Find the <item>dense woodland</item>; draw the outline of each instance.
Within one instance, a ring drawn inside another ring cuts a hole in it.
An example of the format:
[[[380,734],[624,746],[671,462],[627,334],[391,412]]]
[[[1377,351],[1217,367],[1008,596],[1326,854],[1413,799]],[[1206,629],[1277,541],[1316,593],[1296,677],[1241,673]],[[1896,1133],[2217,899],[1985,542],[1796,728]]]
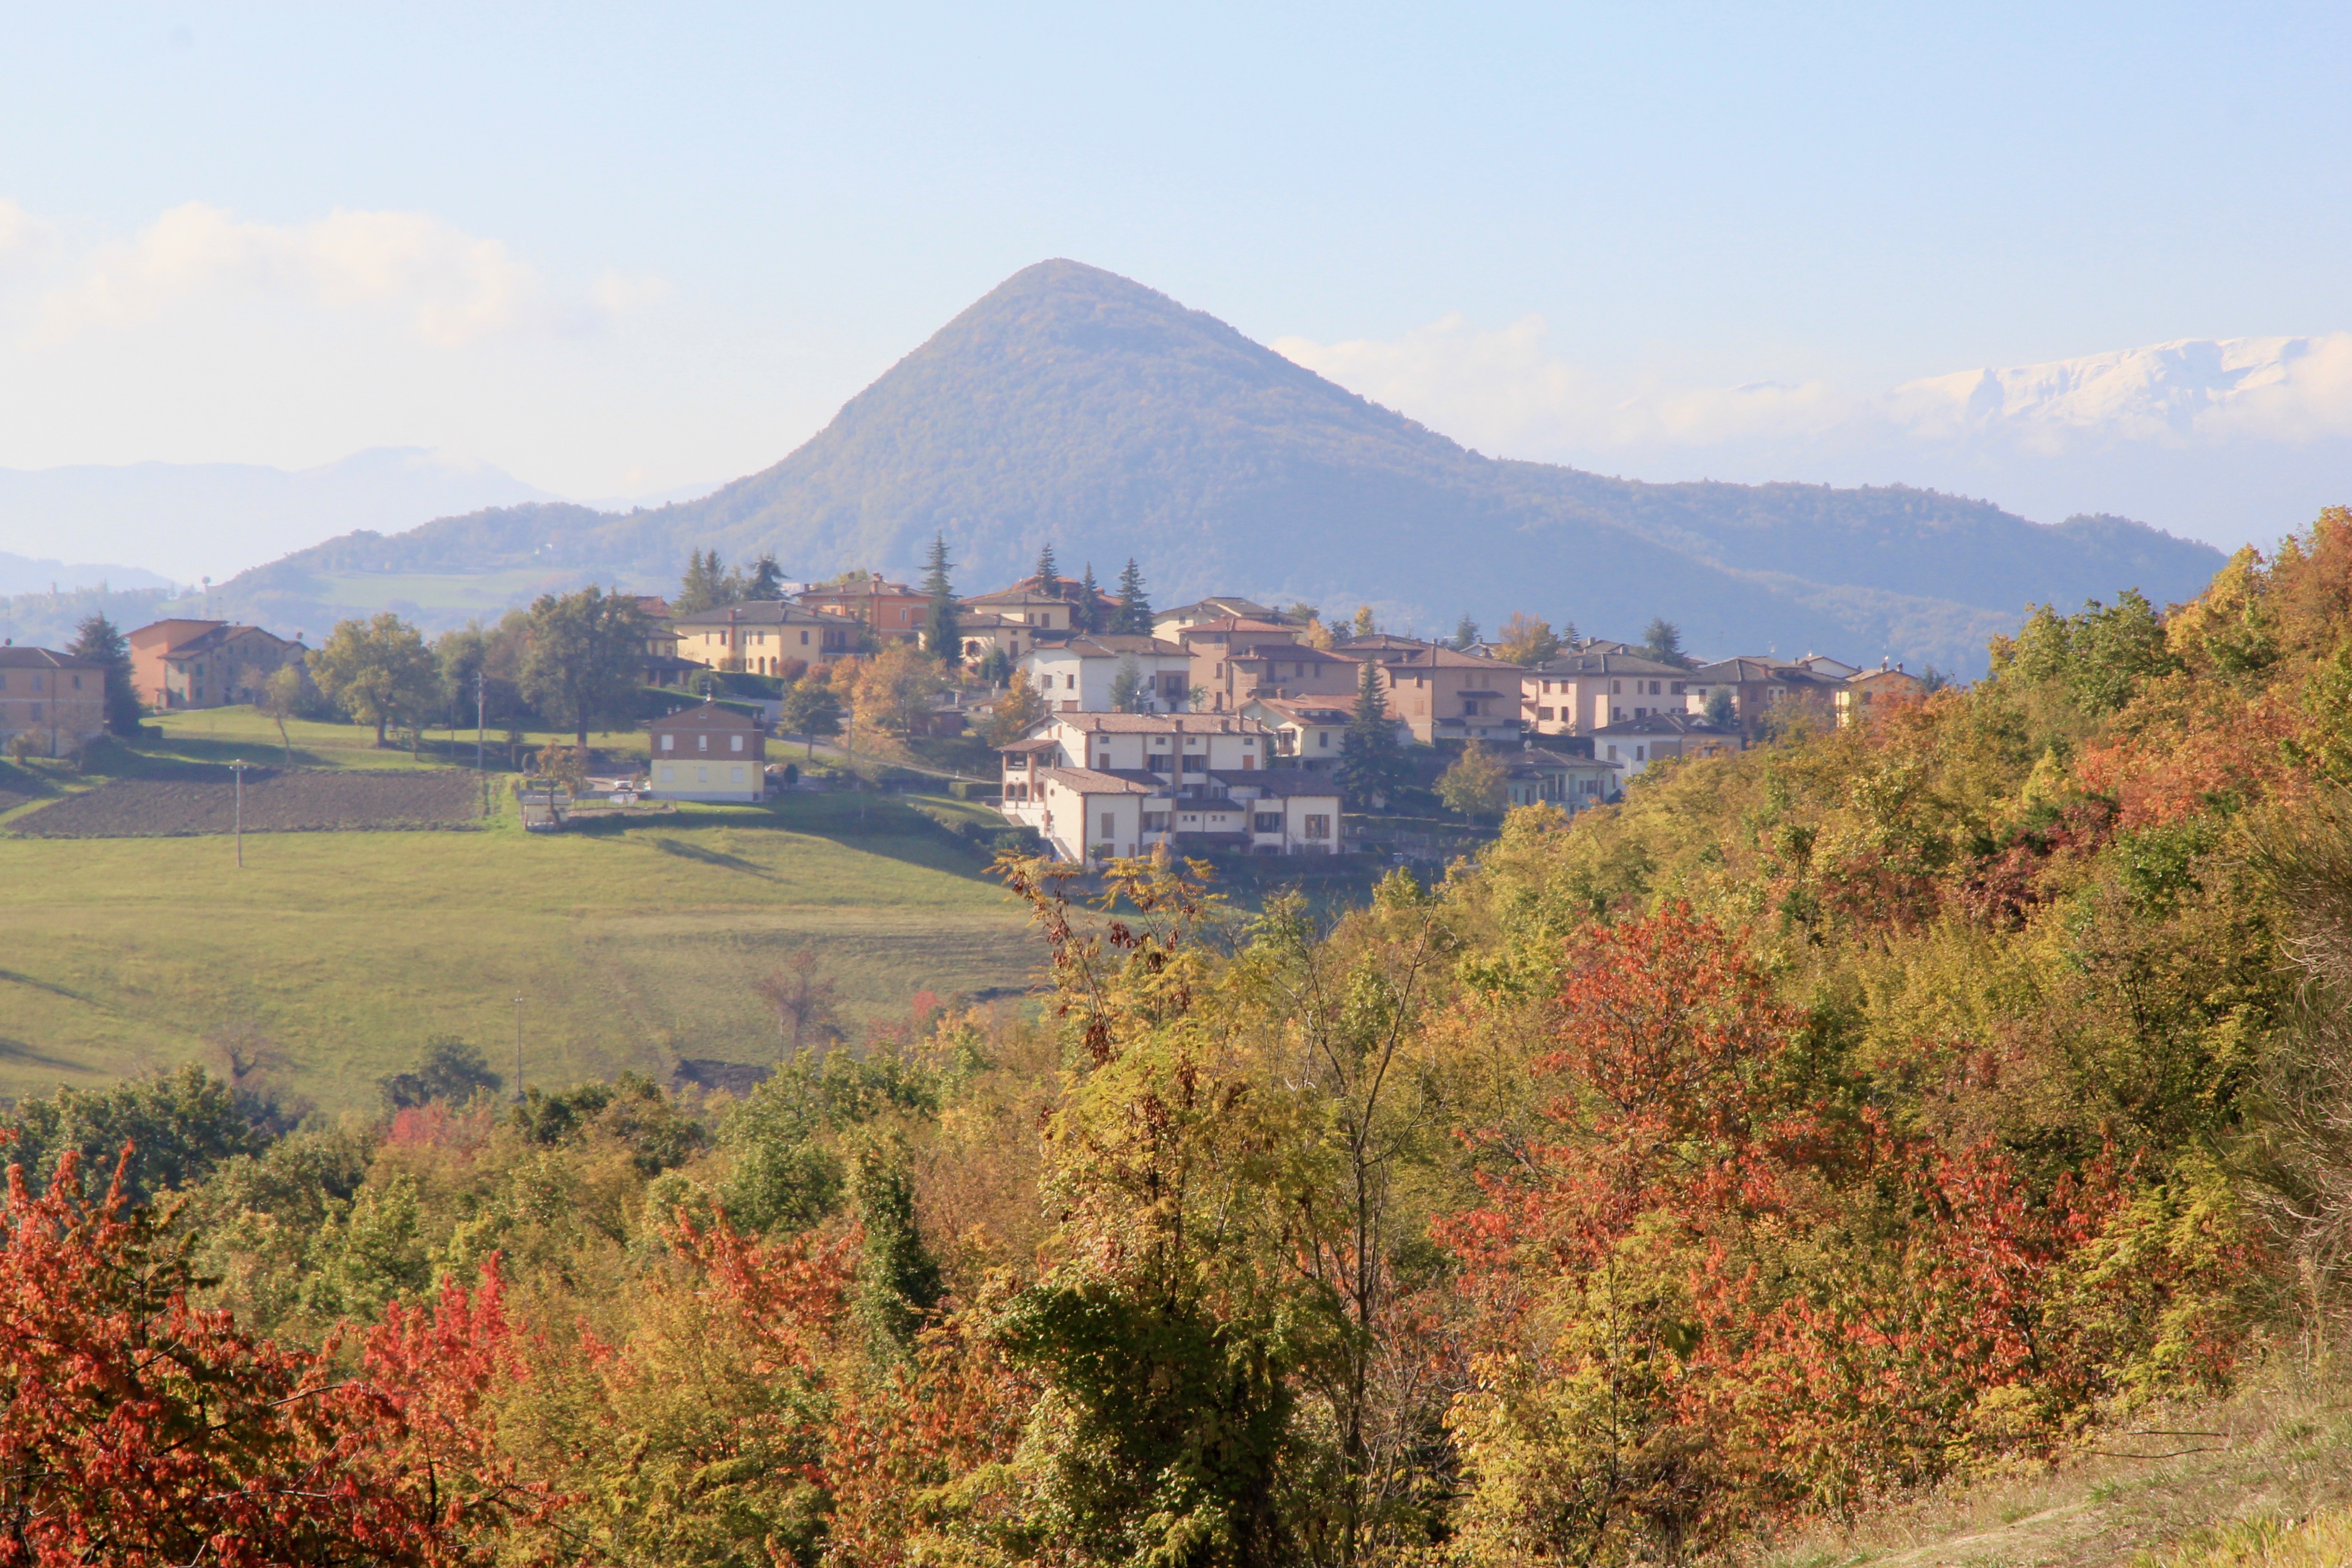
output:
[[[1324,923],[1295,901],[1231,910],[1184,865],[1121,864],[1092,908],[1064,868],[1007,858],[998,873],[1034,910],[1054,958],[1033,1003],[962,1011],[922,998],[901,1028],[833,1043],[819,976],[803,965],[774,986],[782,1068],[743,1096],[683,1101],[638,1079],[509,1098],[470,1047],[435,1043],[369,1120],[324,1124],[268,1092],[266,1042],[225,1042],[225,1064],[22,1106],[0,1300],[0,1561],[977,1564],[1602,1563],[1727,1557],[1772,1531],[1985,1475],[2052,1463],[2157,1403],[2208,1397],[2263,1363],[2329,1378],[2352,1205],[2352,513],[2334,510],[2268,558],[2242,552],[2197,602],[2160,614],[2137,596],[2031,619],[1980,680],[1841,731],[1791,728],[1742,755],[1654,768],[1620,805],[1570,818],[1531,806],[1433,887],[1392,875],[1370,906]]]

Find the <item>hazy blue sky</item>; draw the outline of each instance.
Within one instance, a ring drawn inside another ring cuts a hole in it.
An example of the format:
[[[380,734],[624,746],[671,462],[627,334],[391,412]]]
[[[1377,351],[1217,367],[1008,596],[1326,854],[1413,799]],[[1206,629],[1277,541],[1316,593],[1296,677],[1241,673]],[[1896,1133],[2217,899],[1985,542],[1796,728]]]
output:
[[[2340,5],[1597,6],[497,6],[14,7],[0,30],[0,467],[158,458],[315,464],[372,444],[451,447],[567,494],[639,492],[765,466],[954,311],[1023,264],[1068,255],[1140,279],[1265,341],[1393,342],[1452,316],[1473,336],[1540,318],[1543,353],[1601,389],[1727,387],[1764,380],[1868,391],[1968,366],[2034,363],[2184,337],[2322,334],[2347,328],[2352,176],[2340,117],[2352,12]]]

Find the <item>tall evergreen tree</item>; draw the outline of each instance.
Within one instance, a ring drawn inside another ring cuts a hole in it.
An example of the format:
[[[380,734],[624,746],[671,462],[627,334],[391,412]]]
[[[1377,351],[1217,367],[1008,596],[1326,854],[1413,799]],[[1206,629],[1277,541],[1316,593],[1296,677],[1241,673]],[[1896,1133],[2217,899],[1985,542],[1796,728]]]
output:
[[[1388,712],[1377,659],[1365,658],[1360,673],[1359,690],[1349,727],[1344,735],[1335,777],[1351,805],[1363,810],[1383,801],[1397,786],[1402,775],[1403,761]]]
[[[688,567],[671,606],[674,614],[694,614],[732,602],[739,596],[735,590],[740,584],[730,581],[717,550],[706,552],[697,550],[690,552]]]
[[[1120,603],[1114,626],[1115,631],[1139,636],[1150,636],[1152,629],[1152,612],[1140,571],[1135,559],[1129,557],[1119,579],[1118,592]]]
[[[1661,616],[1653,619],[1644,631],[1643,651],[1646,656],[1661,663],[1686,667],[1691,663],[1681,648],[1681,636],[1678,626]]]
[[[120,737],[137,734],[142,711],[136,691],[130,652],[123,634],[101,613],[93,613],[78,624],[76,638],[66,651],[70,657],[102,666],[105,697],[105,722],[108,731]]]
[[[1450,645],[1455,651],[1468,652],[1478,644],[1481,628],[1465,610],[1458,622]]]
[[[781,567],[773,552],[763,552],[756,558],[751,576],[744,588],[743,598],[754,601],[781,601],[784,596]]]
[[[1063,584],[1058,574],[1053,545],[1049,540],[1042,546],[1034,572],[1036,590],[1039,594],[1052,597],[1063,597]]]
[[[1102,596],[1088,561],[1077,588],[1073,616],[1074,628],[1092,633],[1105,630],[1101,603]]]
[[[951,584],[950,560],[942,533],[938,533],[928,552],[923,584],[929,599],[924,636],[925,648],[950,671],[961,667],[962,660],[960,610]]]

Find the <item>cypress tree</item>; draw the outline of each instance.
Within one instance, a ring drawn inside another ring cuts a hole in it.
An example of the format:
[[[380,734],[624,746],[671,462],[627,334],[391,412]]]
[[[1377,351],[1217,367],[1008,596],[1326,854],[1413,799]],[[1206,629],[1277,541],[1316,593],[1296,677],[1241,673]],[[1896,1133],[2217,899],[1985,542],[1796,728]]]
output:
[[[1076,605],[1073,614],[1073,625],[1075,628],[1091,633],[1104,631],[1100,592],[1089,562],[1086,565],[1076,595]]]
[[[1377,660],[1367,658],[1361,666],[1358,696],[1349,727],[1343,737],[1336,777],[1350,805],[1361,810],[1374,805],[1395,789],[1402,775],[1403,762],[1387,710]]]
[[[928,551],[924,585],[929,598],[925,634],[926,648],[950,670],[960,668],[962,661],[959,610],[950,574],[951,564],[940,532]]]

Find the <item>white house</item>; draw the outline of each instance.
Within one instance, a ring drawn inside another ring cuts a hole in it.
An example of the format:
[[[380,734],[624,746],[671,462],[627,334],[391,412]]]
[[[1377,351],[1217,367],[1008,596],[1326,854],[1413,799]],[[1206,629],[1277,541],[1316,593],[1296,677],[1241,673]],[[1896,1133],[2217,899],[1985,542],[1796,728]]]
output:
[[[1146,713],[1181,712],[1188,709],[1192,661],[1183,647],[1151,637],[1117,634],[1079,634],[1061,641],[1037,645],[1021,658],[1019,670],[1045,698],[1050,710],[1064,713],[1111,711],[1114,708],[1113,689],[1130,668],[1140,684],[1139,710]]]
[[[1339,848],[1340,795],[1328,774],[1269,766],[1276,738],[1264,723],[1233,716],[1080,713],[1049,718],[1034,736],[1003,749],[1003,813],[1013,821],[1039,831],[1060,858],[1087,862],[1144,853],[1163,843],[1176,852],[1332,853]]]
[[[1335,767],[1340,756],[1347,730],[1352,720],[1352,708],[1335,698],[1250,698],[1241,708],[1242,716],[1265,723],[1275,733],[1276,765],[1324,772]]]

